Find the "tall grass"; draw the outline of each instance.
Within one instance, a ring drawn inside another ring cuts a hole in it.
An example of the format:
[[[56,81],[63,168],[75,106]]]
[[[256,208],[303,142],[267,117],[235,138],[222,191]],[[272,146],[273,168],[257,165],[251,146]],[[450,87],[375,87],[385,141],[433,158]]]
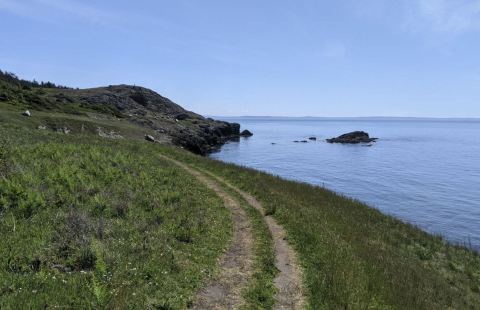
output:
[[[129,141],[110,141],[88,136],[70,136],[11,128],[0,125],[1,138],[9,137],[7,142],[0,143],[0,243],[0,309],[39,308],[184,308],[190,303],[196,291],[202,286],[203,280],[214,273],[216,260],[226,246],[231,234],[230,217],[219,198],[185,172],[158,158],[156,148],[141,142]]]

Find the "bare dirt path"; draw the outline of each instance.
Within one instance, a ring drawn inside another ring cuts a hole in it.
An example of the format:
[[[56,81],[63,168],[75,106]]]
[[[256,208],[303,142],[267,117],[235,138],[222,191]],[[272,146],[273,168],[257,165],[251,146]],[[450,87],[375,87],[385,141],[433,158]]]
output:
[[[277,293],[275,298],[276,302],[273,309],[303,309],[305,305],[304,289],[302,283],[302,271],[298,263],[298,259],[296,253],[286,240],[286,233],[283,227],[278,224],[272,216],[265,216],[265,220],[273,238],[276,257],[276,266],[279,272],[274,282],[277,289]],[[251,195],[239,189],[223,179],[207,171],[201,171],[229,187],[241,195],[250,205],[264,214],[264,210],[261,204]]]
[[[253,237],[251,224],[246,213],[237,200],[224,191],[218,183],[211,178],[207,177],[202,173],[191,167],[178,161],[166,156],[160,155],[160,157],[173,163],[185,170],[207,186],[223,199],[225,206],[232,212],[233,228],[233,239],[231,244],[220,260],[219,265],[221,272],[219,276],[206,285],[207,286],[199,291],[191,308],[194,309],[235,309],[240,307],[244,302],[242,296],[242,289],[245,288],[253,272]]]

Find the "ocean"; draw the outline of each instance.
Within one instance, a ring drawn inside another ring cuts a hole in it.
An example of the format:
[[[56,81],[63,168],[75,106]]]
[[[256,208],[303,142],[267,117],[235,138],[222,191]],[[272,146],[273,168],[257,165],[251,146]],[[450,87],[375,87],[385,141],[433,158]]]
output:
[[[226,144],[220,151],[212,154],[212,158],[253,168],[274,174],[285,178],[323,186],[343,195],[360,200],[383,212],[418,226],[428,232],[441,235],[450,241],[480,250],[480,120],[438,119],[328,118],[222,117],[225,121],[241,123],[242,129],[249,129],[255,136]],[[373,146],[329,144],[324,139],[360,129],[379,139]],[[314,136],[318,140],[305,143],[294,143],[295,140],[304,140]]]

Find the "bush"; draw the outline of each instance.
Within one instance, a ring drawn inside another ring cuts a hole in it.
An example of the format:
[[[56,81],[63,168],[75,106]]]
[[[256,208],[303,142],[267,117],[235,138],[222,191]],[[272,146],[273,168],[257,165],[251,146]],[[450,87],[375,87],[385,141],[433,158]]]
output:
[[[65,265],[75,270],[92,270],[95,266],[96,258],[94,253],[91,248],[91,242],[92,226],[90,218],[87,215],[72,207],[64,219],[64,223],[58,230],[54,237],[54,255],[59,260],[55,263]]]
[[[5,140],[0,140],[0,178],[5,177],[6,177],[10,169],[9,165],[8,156],[7,141]]]

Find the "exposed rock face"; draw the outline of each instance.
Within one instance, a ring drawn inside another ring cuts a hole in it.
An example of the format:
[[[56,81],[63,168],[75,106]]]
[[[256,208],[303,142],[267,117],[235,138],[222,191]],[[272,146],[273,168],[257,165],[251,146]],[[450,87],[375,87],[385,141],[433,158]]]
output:
[[[179,131],[171,132],[173,138],[172,140],[174,144],[179,145],[195,153],[204,155],[217,149],[227,141],[238,137],[240,133],[240,125],[236,123],[231,123],[219,121],[211,121],[207,120],[207,123],[200,123],[198,127],[188,128]]]
[[[110,131],[104,131],[101,127],[97,127],[97,132],[100,137],[110,139],[123,139],[123,136],[116,132],[112,130]],[[82,130],[84,130],[83,124],[82,126]]]
[[[176,119],[182,121],[180,120],[184,120],[189,119],[189,115],[185,113],[180,113],[182,114],[179,114],[175,117]]]
[[[361,131],[357,131],[349,133],[340,136],[336,138],[327,139],[326,141],[330,143],[338,143],[348,144],[369,143],[374,142],[379,139],[377,138],[370,138],[369,134],[365,132]]]
[[[163,140],[169,140],[174,144],[181,146],[195,153],[204,155],[218,148],[229,139],[240,136],[240,124],[232,123],[210,119],[184,109],[175,103],[151,90],[137,86],[119,85],[99,88],[80,90],[62,90],[68,98],[74,97],[74,101],[80,101],[86,106],[95,108],[102,107],[118,111],[119,117],[127,118],[132,123],[152,129],[161,135]]]
[[[240,134],[240,136],[245,137],[249,137],[253,136],[253,133],[248,130],[243,130]]]
[[[318,140],[317,139],[316,137],[309,137],[309,140],[314,141]]]

